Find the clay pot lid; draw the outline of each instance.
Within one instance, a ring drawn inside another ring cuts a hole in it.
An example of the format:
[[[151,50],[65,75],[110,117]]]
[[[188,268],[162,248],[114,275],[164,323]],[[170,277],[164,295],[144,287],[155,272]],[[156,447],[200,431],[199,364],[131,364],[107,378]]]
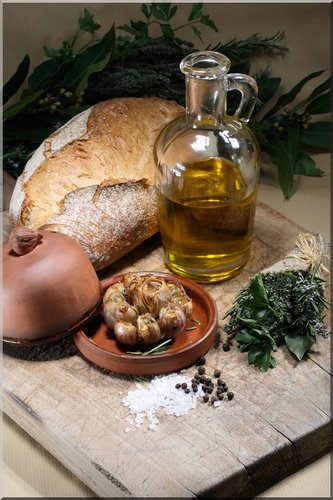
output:
[[[101,284],[91,263],[82,248],[76,240],[62,233],[47,231],[34,231],[25,227],[18,227],[11,232],[8,240],[3,243],[3,342],[8,344],[28,346],[55,340],[77,331],[100,307],[102,296]]]
[[[179,370],[189,366],[201,356],[207,353],[215,340],[218,322],[217,308],[214,300],[206,290],[194,281],[169,273],[145,271],[136,273],[140,275],[149,275],[163,278],[167,281],[183,286],[187,294],[193,301],[193,317],[199,322],[194,322],[190,319],[187,323],[184,331],[179,333],[165,352],[157,355],[136,355],[128,353],[126,347],[120,345],[104,321],[101,314],[97,315],[83,326],[82,330],[75,334],[74,339],[78,348],[85,358],[101,368],[128,375],[157,375]],[[101,282],[104,294],[109,286],[123,280],[125,274],[121,274],[106,279]]]

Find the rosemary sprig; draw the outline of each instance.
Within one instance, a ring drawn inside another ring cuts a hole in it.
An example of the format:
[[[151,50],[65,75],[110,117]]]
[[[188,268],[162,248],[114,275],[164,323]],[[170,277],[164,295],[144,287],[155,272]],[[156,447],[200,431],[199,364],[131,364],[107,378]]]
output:
[[[127,354],[138,355],[143,355],[141,356],[153,354],[155,355],[166,351],[168,349],[169,345],[172,341],[172,339],[168,339],[153,347],[153,348],[146,351],[126,351]]]

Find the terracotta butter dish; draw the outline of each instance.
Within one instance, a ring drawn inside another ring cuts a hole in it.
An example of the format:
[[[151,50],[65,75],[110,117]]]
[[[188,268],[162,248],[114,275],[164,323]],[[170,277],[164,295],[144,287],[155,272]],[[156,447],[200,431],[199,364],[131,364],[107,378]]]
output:
[[[25,227],[18,227],[11,232],[8,241],[3,242],[3,343],[15,345],[33,345],[48,341],[52,341],[75,332],[90,318],[96,313],[100,306],[102,297],[101,285],[97,275],[91,263],[81,247],[75,239],[60,233],[48,231],[41,231],[37,232]]]

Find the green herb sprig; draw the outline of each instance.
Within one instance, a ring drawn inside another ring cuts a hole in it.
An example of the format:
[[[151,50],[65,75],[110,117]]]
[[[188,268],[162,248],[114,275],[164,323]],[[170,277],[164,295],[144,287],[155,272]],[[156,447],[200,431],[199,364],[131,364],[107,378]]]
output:
[[[235,338],[239,345],[241,352],[248,352],[248,362],[263,371],[276,367],[277,363],[273,354],[281,344],[285,344],[290,352],[300,361],[316,341],[318,334],[327,338],[328,332],[323,323],[323,311],[328,304],[324,297],[324,280],[310,272],[292,271],[264,274],[258,273],[246,287],[242,289],[228,313],[229,321],[224,328],[228,335]]]
[[[148,350],[144,351],[136,350],[138,351],[126,351],[126,353],[136,355],[143,355],[141,356],[150,355],[156,355],[164,352],[169,348],[170,344],[172,341],[172,339],[168,339],[158,344],[152,348]]]
[[[270,36],[256,33],[244,39],[234,39],[199,48],[179,35],[192,31],[203,46],[202,25],[218,32],[216,24],[204,11],[203,2],[196,2],[190,5],[186,23],[174,26],[177,6],[167,1],[148,4],[143,3],[140,8],[141,18],[119,26],[112,24],[103,37],[96,37],[101,25],[94,20],[94,16],[87,8],[79,19],[73,36],[68,40],[64,40],[59,48],[44,46],[44,52],[47,59],[35,67],[29,77],[30,59],[28,53],[24,56],[15,73],[3,87],[3,104],[7,103],[3,115],[3,168],[16,178],[21,174],[28,159],[41,142],[71,118],[97,102],[116,97],[126,97],[155,96],[185,104],[185,91],[184,78],[179,69],[179,64],[184,55],[197,50],[215,50],[223,53],[230,58],[232,65],[231,71],[251,74],[251,58],[259,53],[265,53],[273,57],[285,57],[289,49],[283,44],[285,35],[281,30]],[[325,71],[317,71],[305,76],[287,92],[283,93],[273,104],[269,104],[283,84],[280,78],[272,75],[267,67],[252,75],[258,83],[258,100],[249,124],[259,143],[261,151],[268,154],[276,168],[279,184],[286,199],[290,198],[294,192],[296,175],[315,176],[324,175],[308,152],[310,147],[328,152],[331,148],[331,129],[330,113],[332,109],[331,89],[332,77],[325,78]],[[228,92],[228,113],[233,114],[239,104],[238,92]],[[298,100],[299,94],[309,82],[324,78],[304,99]],[[17,101],[9,105],[9,101],[26,81],[26,86]],[[152,26],[158,26],[159,34],[153,37],[151,33]]]

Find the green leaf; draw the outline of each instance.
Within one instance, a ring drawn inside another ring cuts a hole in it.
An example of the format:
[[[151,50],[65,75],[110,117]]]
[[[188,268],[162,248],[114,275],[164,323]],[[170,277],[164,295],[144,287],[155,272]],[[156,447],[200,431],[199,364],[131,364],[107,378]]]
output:
[[[101,25],[94,22],[93,19],[94,15],[89,12],[85,7],[84,12],[84,17],[80,17],[79,20],[79,25],[81,30],[91,33],[95,33],[101,26]]]
[[[263,274],[259,273],[252,280],[248,288],[253,298],[251,301],[251,306],[258,307],[269,305],[269,303],[265,287],[263,281],[262,275]]]
[[[308,99],[310,101],[319,95],[326,91],[330,89],[332,85],[332,81],[333,77],[331,75],[327,80],[314,89],[311,93]]]
[[[28,55],[25,56],[17,68],[13,76],[6,83],[3,88],[3,104],[5,104],[17,91],[20,87],[24,81],[28,73],[30,65],[30,59]]]
[[[332,150],[332,122],[328,121],[317,121],[319,122],[309,123],[307,130],[301,130],[301,142],[307,145],[328,150]]]
[[[272,352],[269,346],[252,346],[248,354],[248,360],[249,364],[253,364],[257,367],[262,371],[266,372],[271,367],[275,367],[276,363],[275,358],[272,362]]]
[[[216,32],[218,32],[218,29],[213,21],[213,20],[210,19],[209,15],[203,15],[200,20],[201,23],[208,26],[214,30]]]
[[[55,80],[55,76],[58,72],[60,63],[53,59],[50,59],[43,62],[36,67],[30,76],[28,80],[28,88],[23,91],[22,96],[24,98],[30,95],[35,93],[37,90],[46,89],[48,85],[52,82],[52,84],[58,83]]]
[[[108,52],[103,59],[95,63],[90,65],[82,78],[79,83],[75,90],[75,94],[78,95],[87,88],[88,84],[89,77],[93,74],[102,71],[105,67],[109,61],[111,56],[111,52]]]
[[[201,31],[195,26],[191,25],[191,27],[195,35],[199,38],[202,43],[203,43],[203,40],[201,36]]]
[[[192,7],[191,11],[188,17],[188,20],[189,22],[201,19],[202,13],[201,14],[203,4],[201,3],[203,2],[195,2]]]
[[[297,95],[302,89],[305,84],[309,81],[321,75],[325,71],[321,71],[315,72],[310,74],[304,78],[287,93],[280,96],[275,105],[264,115],[263,120],[270,116],[274,115],[276,112],[280,110],[285,106],[293,101]]]
[[[74,91],[79,86],[81,81],[88,75],[90,75],[95,64],[105,59],[106,55],[111,53],[114,48],[115,42],[115,28],[113,24],[109,31],[108,31],[98,43],[86,49],[85,51],[78,55],[74,64],[65,76],[63,82],[64,88]]]
[[[165,38],[170,39],[171,39],[175,36],[174,35],[173,29],[172,29],[170,24],[160,24],[162,32]]]
[[[305,110],[305,112],[307,112],[312,115],[317,114],[323,114],[328,113],[332,111],[332,106],[331,91],[329,91],[325,93],[318,96],[309,103]]]
[[[314,160],[310,156],[303,152],[300,155],[298,160],[295,166],[294,173],[297,174],[308,176],[322,176],[325,172],[316,167],[316,164]]]
[[[146,5],[148,4],[141,4],[140,11],[141,9],[141,11],[147,19],[150,17],[150,11],[148,6]]]
[[[283,193],[285,198],[289,199],[293,192],[294,182],[294,170],[295,164],[293,156],[290,150],[287,142],[281,140],[278,136],[274,136],[273,140],[274,150],[272,158],[277,165],[278,179]]]
[[[92,105],[88,104],[87,105],[75,106],[71,106],[67,108],[60,108],[57,110],[57,114],[66,118],[69,119],[73,117],[91,107],[91,106]]]
[[[295,332],[284,334],[285,341],[288,348],[300,361],[306,352],[310,349],[313,344],[313,341],[309,339],[307,335],[303,335]]]
[[[14,116],[21,111],[27,106],[33,102],[40,97],[40,95],[45,91],[43,90],[39,90],[31,94],[27,95],[26,97],[21,99],[16,103],[11,106],[6,110],[3,113],[3,119],[5,120],[10,118]]]

